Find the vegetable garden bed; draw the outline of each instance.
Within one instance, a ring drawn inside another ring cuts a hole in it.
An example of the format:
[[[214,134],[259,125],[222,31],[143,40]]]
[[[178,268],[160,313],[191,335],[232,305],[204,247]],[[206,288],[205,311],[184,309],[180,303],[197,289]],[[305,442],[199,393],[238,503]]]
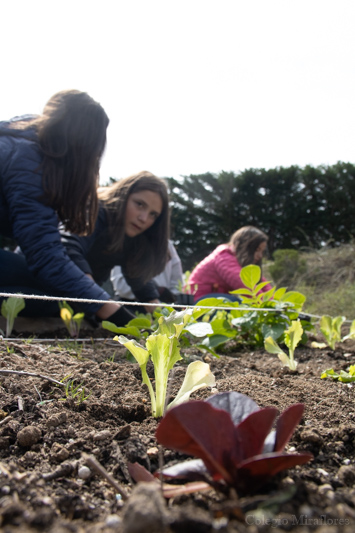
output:
[[[281,412],[292,404],[305,403],[304,415],[287,447],[288,451],[312,452],[314,460],[277,475],[262,488],[249,494],[222,494],[213,490],[179,495],[164,502],[158,484],[135,486],[131,481],[127,465],[136,461],[153,473],[162,464],[169,465],[187,457],[158,445],[154,434],[160,420],[152,418],[149,396],[138,365],[127,360],[125,347],[113,342],[109,331],[95,331],[96,337],[108,337],[106,342],[88,341],[84,343],[1,341],[0,371],[8,369],[44,375],[59,381],[68,376],[75,382],[71,388],[57,386],[46,379],[12,374],[0,376],[0,526],[4,532],[20,531],[77,532],[195,532],[241,532],[256,533],[270,530],[302,532],[312,531],[353,532],[355,520],[355,410],[353,385],[319,378],[325,369],[346,370],[355,360],[355,341],[349,340],[336,346],[336,350],[297,347],[297,372],[281,367],[278,357],[263,350],[240,350],[229,345],[227,354],[218,359],[190,347],[181,351],[187,360],[200,358],[209,363],[215,378],[218,392],[235,391],[248,395],[261,407],[274,406]],[[94,456],[129,498],[125,501],[109,481],[86,464],[87,455]],[[187,363],[180,361],[174,368],[169,394],[174,397],[183,380]],[[205,389],[192,394],[194,398],[205,399],[212,391]],[[153,368],[148,364],[148,376],[153,377]],[[82,337],[91,332],[83,331]]]

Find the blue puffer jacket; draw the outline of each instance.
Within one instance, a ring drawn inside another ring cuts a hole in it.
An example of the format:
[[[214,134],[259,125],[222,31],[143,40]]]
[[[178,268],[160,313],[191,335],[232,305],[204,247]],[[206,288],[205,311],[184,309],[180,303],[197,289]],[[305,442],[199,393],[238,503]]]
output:
[[[40,170],[42,159],[35,132],[30,130],[18,136],[1,135],[4,129],[8,131],[8,122],[0,122],[0,234],[14,238],[21,248],[25,256],[29,269],[35,276],[49,295],[57,295],[68,297],[107,300],[111,297],[91,280],[70,260],[62,243],[58,229],[58,218],[56,212],[50,207],[45,205],[41,199],[43,197],[42,176]],[[86,312],[94,313],[100,308],[102,304],[81,305]]]

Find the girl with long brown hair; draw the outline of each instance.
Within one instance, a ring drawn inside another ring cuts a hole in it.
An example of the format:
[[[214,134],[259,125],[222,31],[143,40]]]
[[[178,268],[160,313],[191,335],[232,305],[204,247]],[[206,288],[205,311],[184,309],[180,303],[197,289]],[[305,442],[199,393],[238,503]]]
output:
[[[57,93],[49,100],[40,116],[22,116],[0,124],[0,237],[11,237],[21,248],[23,256],[0,248],[0,292],[45,294],[52,296],[75,297],[107,301],[111,298],[69,259],[62,244],[57,223],[62,222],[67,229],[78,234],[90,234],[95,226],[98,210],[97,190],[100,160],[106,144],[106,131],[109,120],[103,108],[86,93],[75,90],[68,90]],[[84,306],[85,310],[103,319],[120,311],[120,320],[125,323],[127,318],[123,309],[113,301],[102,304],[91,304]],[[58,309],[57,303],[28,300],[23,314],[32,316],[56,314]]]
[[[61,230],[63,243],[69,256],[82,271],[100,284],[109,279],[111,269],[116,266],[121,266],[126,279],[138,301],[159,304],[159,294],[156,284],[150,280],[165,269],[168,258],[169,217],[169,206],[167,186],[163,180],[149,172],[142,171],[106,187],[100,188],[98,193],[100,206],[95,230],[91,236],[80,236]],[[151,306],[147,307],[147,311],[152,310]]]
[[[267,247],[268,238],[266,234],[256,227],[250,226],[244,226],[235,232],[231,237],[228,243],[220,245],[202,261],[198,264],[192,272],[189,278],[189,287],[194,290],[194,296],[195,302],[202,298],[209,297],[225,296],[232,300],[235,299],[229,292],[244,287],[240,277],[240,272],[243,267],[251,264],[255,264],[261,266],[262,257]],[[271,285],[267,284],[261,291],[265,292],[271,289]]]

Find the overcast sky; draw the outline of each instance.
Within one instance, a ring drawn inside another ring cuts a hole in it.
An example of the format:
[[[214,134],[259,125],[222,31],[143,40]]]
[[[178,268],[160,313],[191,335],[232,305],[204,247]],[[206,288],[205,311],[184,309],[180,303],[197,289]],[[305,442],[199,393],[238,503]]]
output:
[[[86,91],[103,105],[109,116],[108,143],[101,171],[101,180],[104,184],[110,176],[119,178],[144,169],[163,177],[254,168],[270,168],[278,166],[335,164],[338,160],[355,162],[355,2],[351,0],[109,0],[63,0],[56,2],[38,0],[0,2],[1,36],[0,120],[24,113],[39,113],[50,96],[59,90],[73,88]]]

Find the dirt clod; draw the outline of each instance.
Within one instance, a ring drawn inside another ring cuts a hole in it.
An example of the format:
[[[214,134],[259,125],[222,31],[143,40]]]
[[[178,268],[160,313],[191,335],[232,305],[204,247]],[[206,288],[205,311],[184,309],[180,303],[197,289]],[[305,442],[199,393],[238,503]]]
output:
[[[29,447],[35,444],[40,440],[41,436],[41,432],[39,428],[35,426],[28,426],[20,430],[17,434],[17,438],[19,445],[25,447]]]
[[[143,533],[168,533],[168,514],[163,496],[158,485],[151,483],[141,483],[135,487],[124,510],[123,519],[123,533]]]

